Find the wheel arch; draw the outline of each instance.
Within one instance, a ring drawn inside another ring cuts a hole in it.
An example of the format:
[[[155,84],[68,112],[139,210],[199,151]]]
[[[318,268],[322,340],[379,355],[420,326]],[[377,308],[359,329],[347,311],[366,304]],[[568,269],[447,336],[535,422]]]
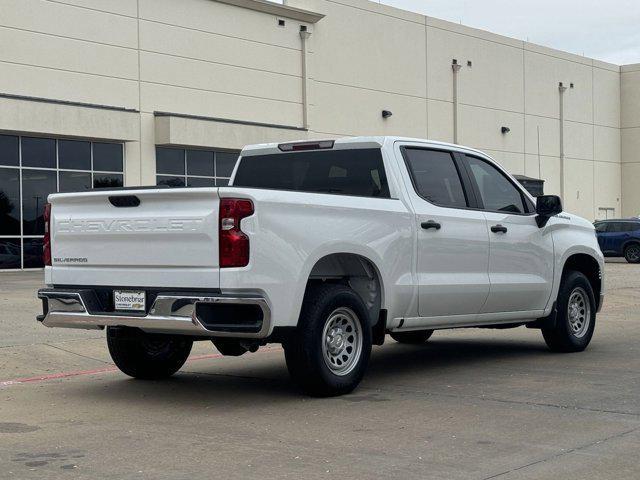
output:
[[[569,270],[577,271],[583,273],[587,278],[593,289],[597,309],[599,309],[600,305],[602,289],[602,274],[600,264],[596,258],[586,253],[575,253],[566,258],[564,263],[562,273],[562,277]]]
[[[633,244],[640,245],[640,239],[636,238],[632,238],[624,242],[622,246],[622,254],[624,255],[627,248]]]
[[[377,264],[368,257],[358,253],[346,252],[334,252],[323,256],[314,263],[306,279],[305,296],[311,285],[324,282],[340,283],[348,285],[360,296],[368,311],[371,325],[376,325],[385,303],[383,278]]]

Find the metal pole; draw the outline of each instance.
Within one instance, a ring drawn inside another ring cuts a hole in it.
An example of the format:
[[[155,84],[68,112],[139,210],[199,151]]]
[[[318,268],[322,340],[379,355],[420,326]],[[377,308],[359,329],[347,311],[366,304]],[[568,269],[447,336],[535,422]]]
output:
[[[312,33],[306,30],[300,30],[301,46],[301,54],[302,100],[303,128],[308,129],[308,103],[307,80],[307,53],[306,42]]]
[[[564,201],[565,183],[565,177],[564,173],[565,169],[564,134],[564,92],[568,89],[561,81],[558,86],[559,92],[559,126],[560,148],[560,195]]]
[[[458,61],[454,59],[452,62],[453,80],[453,143],[458,144],[458,83],[457,79],[459,70],[461,69],[461,65],[456,62]]]
[[[538,178],[542,180],[541,171],[541,166],[540,145],[540,127],[541,126],[537,125],[537,143],[538,163]]]

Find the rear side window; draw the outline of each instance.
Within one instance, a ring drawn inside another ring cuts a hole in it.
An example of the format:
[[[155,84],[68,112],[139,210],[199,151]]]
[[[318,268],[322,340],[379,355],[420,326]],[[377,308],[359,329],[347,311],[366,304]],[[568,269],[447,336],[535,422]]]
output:
[[[415,189],[421,197],[434,204],[447,207],[467,207],[467,202],[458,171],[450,152],[413,148],[404,148],[406,161]]]
[[[628,222],[626,223],[625,224],[625,231],[630,232],[640,230],[640,224],[635,222]]]
[[[635,222],[610,222],[607,232],[614,233],[630,232],[635,231],[639,229],[639,224]]]
[[[594,223],[594,227],[597,233],[603,233],[607,231],[607,223],[596,223],[595,225]]]
[[[390,194],[380,149],[356,149],[352,150],[326,150],[250,156],[241,158],[233,184],[234,186],[269,189],[287,190],[384,198],[389,198]]]

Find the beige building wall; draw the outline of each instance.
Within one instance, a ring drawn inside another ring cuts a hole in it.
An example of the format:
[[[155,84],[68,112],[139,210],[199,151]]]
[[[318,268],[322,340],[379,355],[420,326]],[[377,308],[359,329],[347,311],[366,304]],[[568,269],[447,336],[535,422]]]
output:
[[[640,216],[640,188],[638,184],[640,177],[640,64],[621,66],[621,89],[622,93],[621,112],[621,159],[622,163],[621,169],[623,200],[623,216]]]
[[[155,184],[155,145],[168,145],[236,149],[250,143],[311,137],[369,134],[403,135],[457,142],[485,150],[513,173],[543,178],[547,193],[563,193],[566,209],[591,219],[640,213],[640,195],[632,179],[640,175],[640,159],[633,156],[640,144],[640,66],[620,67],[363,0],[289,0],[285,6],[266,7],[253,0],[4,0],[0,14],[0,130],[4,131],[125,141],[126,185]],[[304,76],[301,25],[311,32],[306,44],[308,129],[304,129]],[[563,95],[564,118],[561,123],[559,81],[568,87]],[[457,95],[454,95],[452,59],[458,61]],[[381,110],[392,110],[393,116],[384,120]],[[564,137],[564,159],[559,146]]]

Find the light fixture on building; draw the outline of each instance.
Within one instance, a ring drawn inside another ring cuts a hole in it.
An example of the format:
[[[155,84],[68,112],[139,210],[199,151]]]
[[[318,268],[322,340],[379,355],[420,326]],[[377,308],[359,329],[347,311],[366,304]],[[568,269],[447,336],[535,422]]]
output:
[[[501,128],[501,132],[502,134],[506,134],[510,132],[510,128],[506,126],[502,126]]]
[[[382,118],[385,119],[386,119],[392,116],[394,114],[389,110],[382,110]]]

